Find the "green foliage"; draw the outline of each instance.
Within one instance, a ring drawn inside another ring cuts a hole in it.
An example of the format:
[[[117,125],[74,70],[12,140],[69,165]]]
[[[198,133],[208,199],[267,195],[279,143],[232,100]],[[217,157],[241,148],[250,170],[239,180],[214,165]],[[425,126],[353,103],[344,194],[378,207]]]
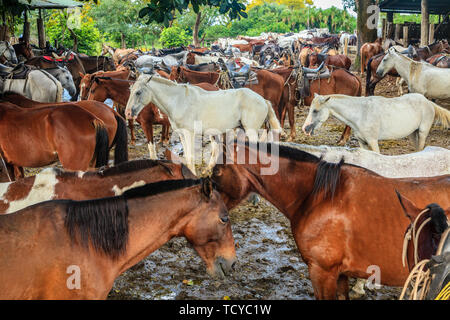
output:
[[[192,39],[186,32],[186,31],[177,26],[172,26],[174,27],[165,28],[161,33],[160,39],[159,40],[163,46],[168,48],[188,45],[191,41]]]
[[[147,24],[154,22],[160,23],[167,27],[171,21],[175,18],[175,12],[177,11],[181,14],[188,9],[189,5],[191,5],[195,13],[199,13],[200,6],[206,6],[219,8],[219,14],[227,14],[231,20],[243,18],[247,18],[247,13],[245,12],[246,6],[237,0],[151,0],[148,4],[139,11],[139,17],[147,19]]]

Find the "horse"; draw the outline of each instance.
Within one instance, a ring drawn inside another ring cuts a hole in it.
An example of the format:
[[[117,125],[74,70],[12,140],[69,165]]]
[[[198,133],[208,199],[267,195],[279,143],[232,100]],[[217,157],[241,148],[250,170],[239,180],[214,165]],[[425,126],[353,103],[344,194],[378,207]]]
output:
[[[109,144],[107,132],[102,121],[89,112],[77,106],[48,106],[30,109],[22,108],[8,102],[0,102],[0,149],[3,158],[9,166],[20,167],[40,167],[49,165],[59,160],[62,166],[69,170],[86,170],[92,166],[99,167],[107,165]],[[23,176],[23,172],[15,170],[10,180]]]
[[[26,96],[27,98],[41,102],[62,102],[63,88],[60,82],[48,72],[44,70],[31,70],[26,75],[24,79],[11,79],[7,78],[3,80],[3,84],[1,93],[6,92],[14,92]],[[2,82],[1,78],[0,82]]]
[[[4,64],[8,62],[14,65],[18,64],[18,60],[14,49],[12,45],[7,41],[0,41],[0,63]]]
[[[149,183],[166,180],[189,179],[197,179],[184,165],[164,160],[134,160],[121,163],[112,167],[100,169],[96,171],[80,171],[76,172],[66,171],[54,167],[45,169],[36,175],[28,177],[12,182],[0,184],[0,214],[8,214],[22,209],[37,203],[52,200],[62,199],[83,200],[117,196],[130,189]]]
[[[446,257],[450,257],[450,225],[447,217],[450,216],[450,206],[445,211],[438,204],[434,203],[428,205],[423,209],[418,208],[411,200],[397,192],[398,197],[405,214],[411,222],[405,233],[402,262],[404,266],[407,264],[410,271],[410,274],[401,293],[400,300],[405,299],[406,293],[411,300],[436,299],[439,294],[439,291],[449,283],[448,276],[448,267],[444,264],[448,263]],[[412,287],[408,293],[407,292],[410,286]],[[448,292],[446,298],[448,301]]]
[[[119,79],[102,76],[96,76],[93,83],[90,88],[87,100],[105,101],[108,98],[112,99],[120,105],[126,106],[130,96],[130,86],[133,82],[126,80]],[[149,103],[138,116],[136,120],[141,126],[147,139],[147,142],[151,159],[157,159],[157,154],[155,149],[153,133],[153,125],[158,124],[162,125],[162,133],[161,140],[163,144],[167,144],[170,137],[169,133],[170,125],[167,115],[160,111],[153,103]],[[134,140],[133,126],[130,127],[131,135],[132,144]],[[129,124],[133,125],[134,119],[128,119]]]
[[[34,55],[32,49],[32,48],[29,42],[20,42],[18,43],[13,45],[13,47],[15,51],[17,57],[22,57],[26,59],[24,60],[27,60],[33,57],[34,57]]]
[[[445,51],[446,48],[448,48],[448,42],[446,46],[445,42],[441,41],[435,41],[435,42],[431,44],[421,48],[415,48],[414,53],[418,58],[421,58],[418,60],[426,60],[430,57],[434,55]]]
[[[194,134],[196,122],[200,121],[202,126],[201,131],[203,133],[213,129],[215,134],[221,134],[240,125],[244,127],[246,131],[251,130],[256,134],[266,120],[272,129],[282,131],[280,125],[272,108],[271,103],[250,89],[244,88],[229,90],[207,91],[195,86],[184,84],[178,84],[170,80],[156,76],[141,75],[131,88],[131,92],[125,113],[127,118],[136,118],[146,104],[152,102],[168,116],[173,129],[182,129],[181,138],[188,168],[195,174],[194,153],[195,134]],[[216,158],[213,151],[209,167]]]
[[[379,77],[383,77],[387,72],[393,68],[395,68],[398,73],[407,83],[410,92],[415,92],[420,93],[429,98],[441,99],[450,98],[450,91],[447,84],[450,83],[450,70],[439,68],[423,62],[417,62],[409,58],[398,53],[394,48],[390,48],[377,69],[376,73]]]
[[[361,148],[368,149],[380,153],[378,140],[393,139],[398,139],[409,136],[415,144],[417,150],[421,150],[425,147],[426,138],[434,122],[440,122],[443,129],[450,128],[450,111],[447,110],[428,100],[421,94],[414,93],[392,98],[386,98],[381,96],[363,97],[351,97],[338,94],[322,96],[316,95],[312,103],[307,117],[302,127],[303,133],[310,135],[326,121],[331,113],[335,117],[353,129]]]
[[[370,43],[365,43],[361,46],[360,50],[361,64],[361,75],[363,74],[365,69],[366,69],[367,63],[370,58],[382,52],[383,52],[382,43],[382,38],[377,38],[376,42]]]
[[[344,55],[330,55],[324,54],[312,53],[307,56],[306,65],[304,66],[309,67],[311,67],[316,65],[320,65],[323,62],[325,62],[325,65],[332,66],[349,70],[351,65],[351,59]]]
[[[426,63],[427,62],[437,67],[444,68],[450,68],[450,59],[448,55],[442,54],[436,54],[426,59]]]
[[[108,134],[109,148],[115,146],[114,157],[114,164],[118,164],[123,162],[128,161],[128,153],[127,134],[125,120],[115,111],[103,103],[95,101],[81,101],[70,103],[62,102],[64,103],[54,103],[50,104],[46,103],[42,103],[28,99],[21,95],[8,92],[3,94],[2,99],[23,108],[34,108],[48,106],[64,106],[62,107],[73,105],[77,106],[92,114],[103,122],[105,128]]]
[[[402,286],[408,275],[408,270],[401,265],[403,233],[409,223],[396,197],[395,190],[415,199],[418,206],[424,206],[432,201],[445,206],[450,205],[450,175],[425,178],[386,178],[364,168],[343,163],[328,163],[308,153],[274,143],[270,144],[260,143],[256,144],[240,142],[228,147],[222,161],[214,166],[211,177],[229,210],[235,207],[253,192],[259,194],[271,203],[289,219],[293,236],[303,260],[307,264],[316,299],[348,298],[348,277],[367,278],[373,274],[369,266],[376,265],[380,268],[380,283],[391,286]],[[264,174],[263,170],[275,164],[278,170],[273,174]],[[239,161],[238,159],[255,159],[254,163]]]
[[[62,87],[67,90],[70,96],[74,96],[75,95],[77,90],[74,83],[73,78],[70,72],[65,68],[60,67],[57,67],[53,68],[43,69],[57,79],[61,84]]]
[[[218,193],[207,178],[202,180],[170,180],[145,185],[125,191],[121,196],[82,201],[64,200],[53,200],[31,206],[9,215],[0,216],[0,246],[3,258],[0,263],[0,299],[106,299],[117,277],[174,237],[184,236],[190,243],[205,263],[208,274],[215,277],[225,277],[234,267],[236,259],[234,243],[228,213]],[[67,277],[74,272],[80,277],[71,281]],[[18,249],[22,254],[18,255]]]

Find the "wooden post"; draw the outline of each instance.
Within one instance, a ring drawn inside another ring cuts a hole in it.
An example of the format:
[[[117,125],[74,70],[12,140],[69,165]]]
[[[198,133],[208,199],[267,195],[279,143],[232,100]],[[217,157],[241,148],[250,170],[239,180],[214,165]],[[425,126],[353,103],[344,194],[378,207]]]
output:
[[[348,43],[349,39],[347,36],[344,41],[344,55],[348,56]]]
[[[30,24],[28,20],[28,10],[25,10],[24,15],[24,20],[23,33],[22,37],[24,42],[29,43],[30,39]]]
[[[429,42],[428,34],[429,32],[429,15],[428,4],[428,0],[421,0],[421,46],[427,46]]]
[[[409,27],[407,26],[403,26],[403,46],[406,47],[409,45]]]
[[[402,25],[400,24],[395,24],[395,35],[394,40],[398,42],[400,42],[400,38]]]
[[[382,39],[385,40],[387,36],[387,31],[386,29],[387,25],[386,20],[384,17],[382,20]]]
[[[435,29],[435,24],[431,23],[429,26],[429,44],[433,43],[435,39],[434,37]]]
[[[387,21],[393,23],[394,13],[392,12],[387,12]]]
[[[37,20],[38,39],[38,44],[41,49],[45,48],[46,42],[45,35],[45,31],[44,24],[43,22],[41,9],[39,9],[39,16]]]

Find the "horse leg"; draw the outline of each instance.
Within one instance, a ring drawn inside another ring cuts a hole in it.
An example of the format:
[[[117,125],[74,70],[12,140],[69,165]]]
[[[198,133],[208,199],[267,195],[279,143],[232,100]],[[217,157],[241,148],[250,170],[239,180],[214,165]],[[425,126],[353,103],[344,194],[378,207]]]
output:
[[[309,265],[309,272],[316,299],[323,300],[332,300],[336,299],[338,286],[337,284],[338,280],[338,275],[337,270],[328,271],[316,264],[313,263]]]
[[[337,285],[337,298],[340,300],[349,300],[349,284],[348,277],[345,275],[341,274],[338,278]]]
[[[180,139],[183,146],[183,151],[184,157],[186,161],[186,165],[191,171],[195,176],[196,174],[195,164],[194,149],[195,137],[193,133],[187,130],[183,129],[180,133]]]
[[[135,145],[136,137],[135,139],[134,128],[134,120],[132,119],[128,119],[128,125],[130,130],[130,134],[131,138],[130,143],[131,145]]]
[[[296,136],[295,119],[294,108],[294,104],[290,103],[288,103],[288,108],[287,106],[289,120],[290,130],[290,136],[288,139],[288,141],[292,141],[294,140]]]
[[[422,130],[420,127],[419,127],[417,135],[418,135],[418,143],[416,146],[417,151],[423,150],[425,146],[426,140],[427,137],[431,128],[431,127],[426,128]]]
[[[340,139],[337,143],[338,145],[343,146],[344,146],[349,139],[351,132],[351,127],[347,126],[346,126],[342,134]]]
[[[218,150],[218,145],[213,135],[211,135],[210,138],[211,154],[209,162],[207,167],[204,169],[203,174],[204,174],[211,170],[215,165],[217,161],[217,157],[219,153]]]
[[[371,150],[377,153],[380,153],[378,142],[376,139],[372,139],[367,142],[369,147],[370,147]]]
[[[14,166],[14,175],[15,179],[22,178],[24,178],[24,171],[23,167],[18,166]]]

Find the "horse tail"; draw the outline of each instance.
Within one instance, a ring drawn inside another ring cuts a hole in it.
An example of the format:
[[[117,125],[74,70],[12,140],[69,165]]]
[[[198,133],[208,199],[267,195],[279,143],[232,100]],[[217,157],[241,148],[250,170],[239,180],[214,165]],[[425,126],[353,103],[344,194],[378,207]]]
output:
[[[361,59],[361,76],[364,72],[365,64],[365,54],[362,49],[364,48],[362,46],[360,51]]]
[[[268,107],[268,112],[266,120],[267,120],[270,126],[270,129],[283,131],[280,123],[273,109],[272,105],[270,101],[266,100],[266,103]]]
[[[450,128],[450,111],[447,110],[441,107],[434,103],[433,102],[433,106],[435,111],[435,123],[439,123],[441,125],[442,129],[446,129]]]
[[[368,95],[369,91],[370,84],[371,80],[371,71],[372,73],[371,67],[371,63],[374,57],[371,57],[368,62],[367,64],[366,73],[366,96]]]
[[[94,158],[96,159],[96,163],[95,167],[97,168],[108,165],[109,155],[109,144],[108,133],[105,127],[103,122],[97,119],[96,118],[93,122],[96,132],[96,142],[94,154]]]
[[[115,145],[114,161],[114,165],[116,165],[126,161],[128,161],[128,139],[126,125],[125,121],[120,115],[116,114],[115,116],[117,123],[117,127],[116,134],[113,141],[112,145]]]

